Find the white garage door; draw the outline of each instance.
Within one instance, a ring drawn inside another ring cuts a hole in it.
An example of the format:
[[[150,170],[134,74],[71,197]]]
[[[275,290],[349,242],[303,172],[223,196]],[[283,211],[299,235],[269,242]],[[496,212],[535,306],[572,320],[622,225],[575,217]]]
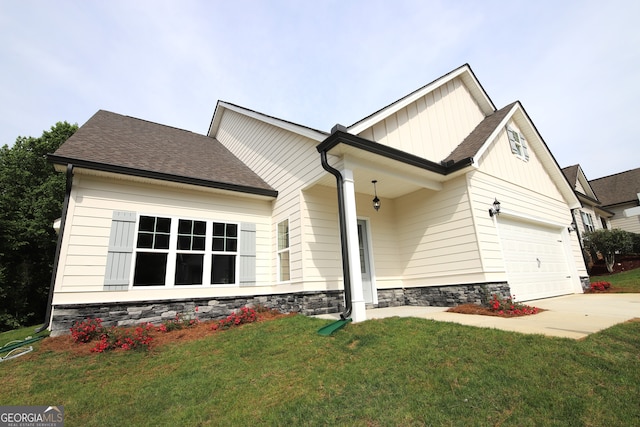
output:
[[[519,221],[508,218],[498,217],[498,223],[509,284],[517,302],[572,293],[572,284],[568,262],[561,236],[561,230],[546,227],[542,225]]]

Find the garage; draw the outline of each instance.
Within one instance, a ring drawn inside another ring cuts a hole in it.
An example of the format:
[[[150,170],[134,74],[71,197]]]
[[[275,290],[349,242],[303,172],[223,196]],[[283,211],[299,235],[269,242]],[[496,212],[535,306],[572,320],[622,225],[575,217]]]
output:
[[[523,221],[512,218],[505,218],[501,216],[498,220],[498,225],[509,285],[516,301],[524,301],[573,293],[572,280],[567,256],[562,238],[562,229],[549,227],[543,224]]]

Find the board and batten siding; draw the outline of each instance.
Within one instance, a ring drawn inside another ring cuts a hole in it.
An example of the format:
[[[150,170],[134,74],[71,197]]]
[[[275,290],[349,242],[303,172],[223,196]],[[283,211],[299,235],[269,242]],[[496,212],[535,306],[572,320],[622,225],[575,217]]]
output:
[[[273,204],[273,215],[272,234],[276,233],[277,224],[285,219],[289,220],[291,284],[303,284],[303,268],[302,249],[303,239],[300,213],[302,201],[301,191],[309,182],[313,182],[326,173],[320,164],[320,156],[316,149],[318,142],[275,126],[230,110],[225,110],[215,137],[219,141],[236,156],[246,164],[266,182],[278,191],[278,197]],[[275,238],[272,249],[272,255],[274,263],[277,252]],[[275,283],[278,277],[275,269],[271,281]]]
[[[225,287],[215,286],[196,288],[132,289],[104,292],[106,271],[109,260],[109,249],[114,247],[113,241],[110,245],[114,212],[126,212],[189,219],[230,222],[254,224],[256,285],[270,284],[273,268],[271,252],[273,241],[271,226],[271,201],[239,197],[212,191],[200,191],[190,188],[175,188],[162,184],[158,185],[85,175],[76,171],[68,212],[68,218],[55,286],[54,304],[63,304],[164,299],[218,295],[228,296],[256,294],[256,287],[232,286]],[[261,289],[261,293],[270,293]]]
[[[439,161],[447,157],[455,148],[485,117],[461,79],[457,78],[441,86],[414,102],[360,133],[359,136],[433,161]]]

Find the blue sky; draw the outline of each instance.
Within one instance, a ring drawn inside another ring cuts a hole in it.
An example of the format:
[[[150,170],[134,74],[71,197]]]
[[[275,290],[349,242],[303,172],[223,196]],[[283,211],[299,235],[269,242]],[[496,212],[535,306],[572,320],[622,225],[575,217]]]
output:
[[[99,108],[205,134],[218,99],[328,132],[335,123],[351,124],[467,62],[498,108],[516,100],[521,101],[561,167],[580,163],[589,180],[640,167],[639,143],[634,124],[640,115],[638,73],[640,62],[640,2],[635,0],[581,1],[491,1],[318,0],[310,1],[205,0],[49,1],[20,0],[0,2],[0,106],[0,145],[12,144],[18,136],[37,136],[60,120],[83,125]]]

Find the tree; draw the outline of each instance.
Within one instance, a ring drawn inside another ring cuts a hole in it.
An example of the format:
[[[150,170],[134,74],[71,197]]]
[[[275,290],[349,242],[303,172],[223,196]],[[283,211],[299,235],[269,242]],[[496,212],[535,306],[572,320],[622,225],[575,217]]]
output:
[[[631,250],[633,241],[630,233],[620,229],[606,230],[608,229],[601,229],[591,232],[585,233],[584,237],[586,245],[592,250],[600,253],[604,258],[607,269],[609,273],[613,272],[613,267],[615,263],[615,257],[616,253],[621,254],[626,254]]]
[[[0,332],[29,324],[44,318],[57,240],[57,236],[52,227],[54,220],[61,215],[65,186],[65,175],[55,172],[53,166],[47,162],[46,155],[53,152],[77,130],[78,126],[59,121],[50,131],[44,131],[40,138],[18,137],[13,147],[3,146],[0,150]]]

